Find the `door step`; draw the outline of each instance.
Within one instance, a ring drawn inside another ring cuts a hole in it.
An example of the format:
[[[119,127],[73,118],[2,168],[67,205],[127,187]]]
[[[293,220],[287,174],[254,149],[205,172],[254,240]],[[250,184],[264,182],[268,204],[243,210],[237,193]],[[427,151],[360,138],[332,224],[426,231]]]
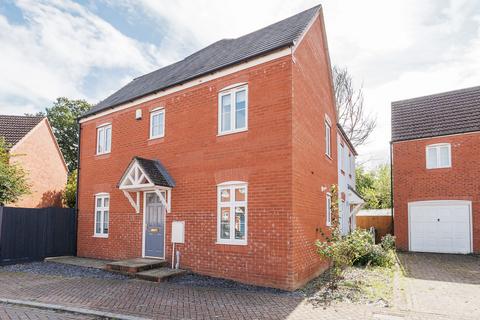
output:
[[[157,268],[149,270],[136,273],[135,276],[137,278],[149,281],[157,282],[161,282],[166,280],[172,277],[180,275],[185,273],[186,271],[185,270],[177,269],[173,269],[166,267],[160,267],[162,268]]]
[[[136,259],[131,259],[118,261],[109,263],[106,266],[106,270],[132,275],[145,271],[165,266],[168,263],[164,260],[154,259],[138,258],[134,258]]]

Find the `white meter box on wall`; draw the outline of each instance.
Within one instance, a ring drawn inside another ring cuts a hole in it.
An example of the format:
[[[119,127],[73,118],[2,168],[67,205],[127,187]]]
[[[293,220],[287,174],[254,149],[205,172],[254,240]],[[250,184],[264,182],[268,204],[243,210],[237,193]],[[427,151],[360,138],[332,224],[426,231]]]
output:
[[[185,225],[185,221],[173,221],[172,224],[172,243],[184,243]]]

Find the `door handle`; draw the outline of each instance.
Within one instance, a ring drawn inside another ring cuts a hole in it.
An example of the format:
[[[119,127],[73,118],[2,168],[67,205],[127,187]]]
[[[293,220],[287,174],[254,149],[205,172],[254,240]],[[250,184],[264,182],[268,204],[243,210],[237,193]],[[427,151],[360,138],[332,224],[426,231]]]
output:
[[[440,218],[437,218],[437,222],[440,222]]]

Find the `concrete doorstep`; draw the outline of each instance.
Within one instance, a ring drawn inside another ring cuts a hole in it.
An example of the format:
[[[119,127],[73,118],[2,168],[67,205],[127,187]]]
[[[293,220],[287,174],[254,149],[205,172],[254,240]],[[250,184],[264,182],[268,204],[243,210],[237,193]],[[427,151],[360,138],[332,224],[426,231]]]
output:
[[[84,308],[72,307],[50,304],[24,300],[8,299],[0,298],[0,303],[30,307],[42,309],[52,310],[84,315],[93,316],[110,319],[129,320],[151,320],[151,318],[146,318],[114,313],[88,309]]]

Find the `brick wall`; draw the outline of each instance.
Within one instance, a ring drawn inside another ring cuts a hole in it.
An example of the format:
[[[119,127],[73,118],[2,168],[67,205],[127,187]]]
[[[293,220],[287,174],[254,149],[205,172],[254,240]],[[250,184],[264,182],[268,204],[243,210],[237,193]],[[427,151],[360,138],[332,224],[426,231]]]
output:
[[[293,202],[292,222],[290,231],[292,255],[289,268],[292,275],[292,287],[297,287],[303,284],[327,268],[328,264],[317,255],[314,242],[321,237],[320,230],[325,232],[326,218],[326,192],[330,191],[330,186],[338,182],[337,167],[336,117],[333,94],[329,72],[330,68],[326,40],[324,34],[323,17],[320,16],[314,23],[309,31],[305,36],[294,54],[293,77],[293,184],[292,188]],[[329,117],[332,122],[331,143],[332,159],[325,155],[325,114]]]
[[[181,253],[181,267],[204,274],[275,287],[285,287],[287,280],[287,240],[288,216],[292,209],[291,188],[292,173],[291,136],[291,57],[287,56],[213,81],[145,103],[139,106],[143,111],[143,120],[135,120],[135,107],[82,124],[79,208],[78,255],[83,256],[116,259],[139,257],[142,251],[142,213],[137,214],[116,186],[133,156],[140,156],[161,161],[177,183],[172,193],[172,212],[167,215],[166,258],[170,259],[171,253],[170,234],[172,220],[186,220],[186,244],[176,246]],[[231,180],[248,182],[248,244],[244,246],[222,245],[216,243],[217,229],[217,184]],[[249,95],[248,132],[217,137],[218,91],[224,87],[241,82],[248,82]],[[110,192],[110,230],[108,239],[94,238],[94,195],[100,192]],[[112,122],[112,151],[109,155],[95,156],[96,126],[106,122]],[[165,138],[149,141],[149,110],[160,106],[165,107]]]
[[[395,233],[398,249],[408,250],[408,202],[427,200],[465,200],[472,201],[473,231],[473,250],[480,253],[480,133],[472,133],[410,141],[393,143],[393,167],[395,222]],[[451,143],[452,168],[426,170],[426,146],[434,143]]]
[[[320,236],[319,229],[325,227],[325,192],[321,190],[322,186],[328,187],[337,181],[336,155],[331,160],[324,156],[324,117],[326,112],[332,120],[332,151],[336,150],[334,109],[327,53],[322,21],[317,20],[296,51],[294,65],[291,56],[281,58],[118,112],[82,124],[79,208],[78,254],[82,256],[115,259],[139,257],[142,251],[142,213],[136,214],[116,185],[134,155],[161,161],[176,181],[176,186],[172,192],[172,212],[167,214],[166,259],[171,259],[170,233],[172,220],[185,220],[186,244],[176,246],[181,252],[181,267],[203,274],[227,278],[249,283],[286,289],[294,289],[321,272],[328,265],[315,254],[314,241]],[[238,246],[216,244],[217,229],[217,184],[231,180],[248,182],[248,245]],[[249,97],[248,131],[224,136],[217,136],[218,93],[223,87],[247,81]],[[110,192],[110,229],[108,238],[94,238],[94,195],[101,192]],[[165,107],[165,138],[148,141],[149,110],[160,106]],[[112,122],[112,153],[95,157],[96,127],[106,122]],[[143,109],[143,120],[135,120],[134,113],[139,108]]]
[[[65,186],[67,178],[67,170],[65,166],[61,155],[46,120],[42,120],[39,124],[18,143],[13,147],[11,153],[16,156],[11,158],[14,162],[18,163],[24,168],[28,175],[28,182],[30,186],[30,193],[24,196],[11,206],[32,208],[37,207],[62,206],[61,193]]]

